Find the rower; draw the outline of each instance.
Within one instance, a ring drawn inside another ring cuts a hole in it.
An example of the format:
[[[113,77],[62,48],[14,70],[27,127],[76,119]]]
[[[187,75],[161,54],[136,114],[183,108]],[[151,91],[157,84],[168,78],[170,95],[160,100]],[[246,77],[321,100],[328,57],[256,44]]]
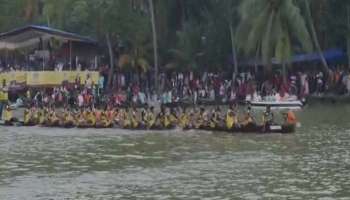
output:
[[[157,126],[162,126],[164,125],[165,117],[165,111],[164,107],[161,107],[161,110],[158,114],[156,118],[155,123]]]
[[[245,114],[243,123],[241,123],[245,126],[251,125],[255,124],[255,120],[253,116],[251,111],[251,107],[249,105]]]
[[[194,125],[196,129],[199,129],[203,124],[202,113],[201,115],[202,110],[200,108],[199,110],[195,109],[194,114]]]
[[[89,111],[87,116],[87,120],[90,124],[88,125],[95,126],[96,124],[96,118],[93,112],[91,111]]]
[[[114,115],[114,121],[117,125],[121,126],[122,125],[121,122],[123,121],[124,113],[124,109],[119,109],[117,107]]]
[[[4,119],[5,123],[11,123],[13,120],[13,114],[11,109],[9,105],[7,105],[5,109],[4,115]]]
[[[31,116],[30,110],[27,108],[25,108],[23,117],[24,119],[24,125],[28,125],[30,120]]]
[[[271,113],[271,109],[269,105],[268,107],[267,105],[266,110],[263,114],[263,124],[264,126],[268,126],[273,125],[274,121],[274,116],[272,112]]]
[[[199,120],[200,127],[206,127],[208,124],[208,117],[207,113],[203,107],[200,109]]]
[[[169,118],[170,122],[172,125],[176,125],[178,122],[178,117],[175,109],[173,107],[170,111]]]
[[[226,124],[226,128],[230,130],[231,129],[234,127],[235,121],[234,117],[235,117],[233,112],[230,108],[227,112],[226,117],[226,121],[225,119]]]
[[[141,122],[142,126],[146,126],[147,124],[147,104],[146,107],[141,110]]]
[[[74,121],[74,119],[72,115],[70,110],[67,110],[67,112],[65,116],[65,123],[73,123]]]
[[[33,119],[34,124],[38,124],[39,120],[39,109],[34,107],[33,110],[32,121]]]
[[[45,113],[44,115],[44,110],[41,109],[38,113],[39,121],[38,120],[39,124],[40,125],[44,125],[46,118]]]
[[[195,119],[196,117],[193,110],[191,110],[189,116],[189,121],[188,125],[190,129],[192,129],[196,127],[196,125],[195,121],[196,123]]]
[[[134,108],[131,114],[131,124],[132,128],[138,128],[139,126],[139,124],[137,120],[136,112],[137,112],[135,108]]]
[[[146,119],[147,125],[147,126],[149,129],[153,127],[155,123],[156,118],[155,120],[154,109],[154,108],[155,107],[151,106],[148,111]]]
[[[131,119],[129,115],[129,111],[127,107],[125,110],[125,111],[122,112],[122,116],[123,126],[125,128],[130,128],[131,126]]]
[[[189,117],[187,113],[186,112],[186,108],[183,108],[179,118],[179,126],[184,129],[189,127]]]
[[[219,107],[216,108],[216,109],[212,111],[212,113],[209,124],[210,124],[210,128],[215,128],[219,125],[220,117],[220,112],[221,112]]]
[[[109,120],[113,120],[115,117],[117,112],[115,111],[117,110],[110,107],[108,107],[106,111],[104,112],[106,112],[106,116]]]
[[[111,121],[107,118],[107,114],[104,112],[101,113],[100,121],[99,121],[102,126],[106,128],[110,126],[111,125]]]
[[[167,109],[163,117],[164,119],[163,120],[163,124],[164,128],[170,128],[171,124],[170,115],[170,111],[168,110]]]
[[[102,113],[101,110],[97,109],[95,109],[94,112],[96,120],[97,121],[101,121],[101,117]]]
[[[297,119],[293,111],[291,110],[289,110],[285,115],[285,121],[286,125],[291,125],[295,126],[297,123]]]

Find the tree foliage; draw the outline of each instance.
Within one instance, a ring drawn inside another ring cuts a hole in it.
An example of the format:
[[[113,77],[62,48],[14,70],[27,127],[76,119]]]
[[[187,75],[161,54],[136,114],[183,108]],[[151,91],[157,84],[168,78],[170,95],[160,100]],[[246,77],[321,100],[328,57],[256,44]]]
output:
[[[312,46],[310,38],[303,15],[293,0],[244,0],[240,6],[239,11],[241,17],[241,21],[237,30],[238,31],[237,40],[240,48],[243,49],[246,54],[257,54],[262,60],[264,64],[270,64],[272,58],[275,58],[281,62],[287,61],[292,56],[293,50],[298,51],[302,50],[311,51]]]
[[[191,0],[153,0],[156,26],[160,70],[164,70],[167,64],[184,68],[224,68],[232,70],[232,58],[252,58],[257,55],[266,63],[270,62],[272,57],[280,61],[287,61],[295,53],[310,51],[312,44],[310,37],[310,29],[306,11],[304,7],[304,1],[310,2],[312,20],[315,27],[315,32],[322,50],[335,47],[346,47],[345,40],[349,40],[349,2],[344,0]],[[134,67],[140,65],[144,68],[154,65],[151,14],[148,0],[0,0],[0,31],[6,31],[27,24],[39,24],[87,35],[97,39],[104,45],[106,41],[106,34],[109,34],[113,50],[115,54],[119,53],[128,57]],[[237,49],[242,51],[235,53]]]

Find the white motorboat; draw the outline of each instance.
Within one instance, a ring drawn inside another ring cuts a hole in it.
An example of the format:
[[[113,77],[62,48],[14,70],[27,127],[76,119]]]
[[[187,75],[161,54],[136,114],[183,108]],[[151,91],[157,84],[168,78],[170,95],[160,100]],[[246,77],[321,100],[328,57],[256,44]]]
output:
[[[264,108],[269,107],[272,109],[284,109],[301,110],[304,105],[305,104],[301,101],[295,96],[288,96],[288,98],[285,98],[283,99],[278,96],[268,96],[264,98],[247,99],[247,101],[251,106],[252,108],[257,109],[266,109]]]
[[[252,108],[257,109],[264,109],[269,106],[272,109],[285,109],[298,110],[302,109],[303,105],[304,104],[300,101],[298,100],[294,100],[292,101],[253,101],[249,102]]]

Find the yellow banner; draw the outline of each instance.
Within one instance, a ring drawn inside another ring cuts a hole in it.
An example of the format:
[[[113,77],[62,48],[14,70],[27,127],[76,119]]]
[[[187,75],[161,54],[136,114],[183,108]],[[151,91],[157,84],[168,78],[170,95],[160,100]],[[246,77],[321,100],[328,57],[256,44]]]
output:
[[[26,81],[26,72],[22,71],[18,71],[17,73],[16,71],[12,72],[0,73],[0,79],[1,85],[5,80],[7,85],[13,82],[20,83],[25,83]]]
[[[59,85],[63,83],[62,73],[58,72],[51,71],[49,72],[28,72],[27,75],[27,79],[26,84],[32,86],[54,85]]]
[[[7,84],[7,80],[6,75],[5,73],[0,73],[0,83],[2,87],[2,85],[5,80]]]
[[[50,85],[60,85],[65,81],[69,82],[70,83],[74,83],[79,77],[81,82],[79,83],[84,84],[86,80],[90,77],[91,81],[95,84],[97,84],[99,79],[99,72],[93,72],[87,71],[87,72],[65,71],[60,72],[50,71],[47,71],[43,72],[28,72],[27,75],[27,82],[26,80],[27,85],[33,86]]]
[[[13,82],[26,84],[30,86],[34,86],[57,85],[61,85],[65,80],[70,83],[74,83],[79,77],[81,85],[85,83],[89,76],[91,80],[94,84],[98,84],[99,76],[99,72],[93,71],[64,71],[60,72],[54,71],[44,71],[26,72],[22,71],[20,72],[12,72],[0,73],[0,85],[5,81],[7,86],[8,85]]]
[[[9,93],[5,92],[0,91],[0,101],[7,101],[8,99],[8,94]]]
[[[90,72],[86,71],[84,72],[78,72],[76,76],[79,76],[81,80],[81,82],[83,85],[88,78],[89,76],[94,84],[98,84],[99,76],[99,72]]]
[[[11,72],[8,74],[9,82],[15,81],[17,83],[25,83],[26,81],[26,72]]]

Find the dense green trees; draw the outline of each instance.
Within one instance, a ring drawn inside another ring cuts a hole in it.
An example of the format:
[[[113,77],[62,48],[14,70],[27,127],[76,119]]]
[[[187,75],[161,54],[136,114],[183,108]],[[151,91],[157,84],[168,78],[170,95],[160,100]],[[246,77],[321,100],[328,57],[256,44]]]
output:
[[[272,57],[284,64],[288,64],[289,58],[295,53],[309,51],[313,49],[320,52],[326,49],[336,47],[350,47],[350,2],[343,0],[201,0],[61,0],[0,0],[0,31],[5,31],[25,24],[34,23],[75,32],[96,38],[106,46],[105,54],[110,56],[111,74],[118,67],[129,67],[133,69],[155,67],[155,72],[174,67],[199,69],[203,68],[212,69],[224,68],[237,73],[240,60],[257,57],[270,67]],[[129,62],[120,62],[118,54],[123,56]],[[325,70],[328,64],[324,62]]]

